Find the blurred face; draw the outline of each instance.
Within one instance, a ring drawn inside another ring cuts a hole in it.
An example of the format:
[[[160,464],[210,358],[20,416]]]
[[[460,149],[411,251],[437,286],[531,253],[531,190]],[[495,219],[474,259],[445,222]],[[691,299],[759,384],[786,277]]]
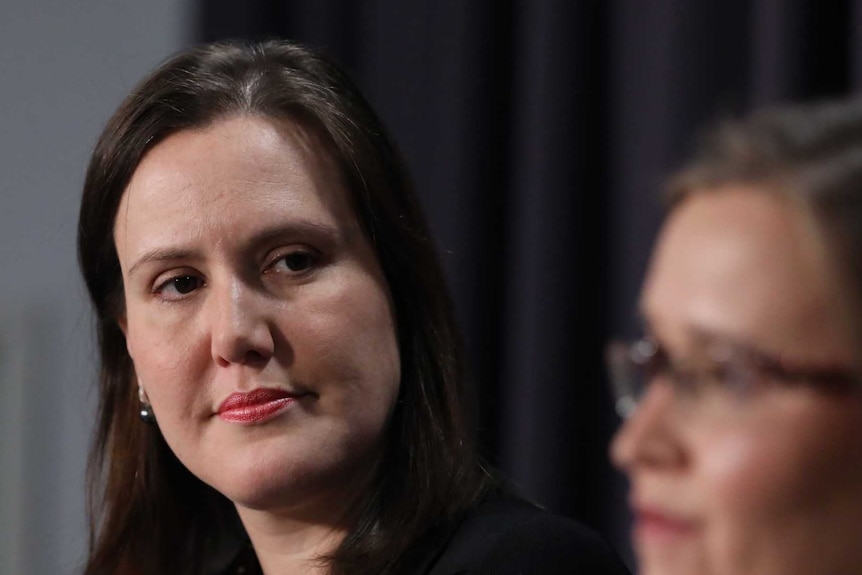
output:
[[[833,270],[811,223],[799,209],[766,192],[725,188],[694,193],[673,211],[661,232],[643,289],[641,306],[648,334],[664,349],[672,364],[697,365],[717,341],[777,359],[780,370],[756,374],[742,389],[727,385],[706,389],[691,397],[683,397],[679,388],[658,377],[652,381],[634,414],[628,419],[612,444],[612,460],[629,475],[635,523],[633,537],[642,575],[838,575],[862,571],[862,548],[858,541],[862,526],[862,399],[847,387],[828,388],[813,381],[786,382],[781,372],[837,372],[858,366],[858,343]]]
[[[350,498],[372,472],[380,451],[384,430],[399,389],[400,363],[389,293],[373,251],[353,213],[336,167],[316,148],[316,141],[292,123],[247,117],[224,119],[204,129],[178,132],[152,148],[137,168],[119,207],[114,235],[124,280],[126,315],[121,322],[137,375],[148,396],[162,434],[181,462],[193,473],[243,508],[276,509],[334,507]]]

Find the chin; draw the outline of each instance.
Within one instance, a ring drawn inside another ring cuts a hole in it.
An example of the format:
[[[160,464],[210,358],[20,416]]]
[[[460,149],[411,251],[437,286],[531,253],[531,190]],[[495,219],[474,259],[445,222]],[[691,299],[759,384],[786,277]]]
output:
[[[300,504],[308,499],[326,483],[326,474],[320,470],[303,470],[278,466],[270,469],[256,469],[235,473],[230,477],[220,477],[213,486],[236,505],[257,510],[277,509]]]
[[[706,566],[704,562],[681,552],[675,553],[671,550],[663,550],[663,553],[638,553],[638,568],[637,575],[714,575],[714,571]]]
[[[209,484],[238,506],[258,511],[277,510],[306,505],[314,501],[331,501],[349,496],[358,486],[353,484],[353,479],[368,476],[362,471],[368,467],[361,461],[339,459],[310,461],[286,454],[273,454],[274,457],[238,465],[217,474]]]

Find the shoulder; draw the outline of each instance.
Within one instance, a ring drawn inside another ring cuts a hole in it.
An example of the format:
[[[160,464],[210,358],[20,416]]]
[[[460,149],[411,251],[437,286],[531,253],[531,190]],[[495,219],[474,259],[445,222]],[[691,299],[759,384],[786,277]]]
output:
[[[585,526],[571,519],[549,513],[522,500],[506,496],[492,496],[467,515],[451,536],[428,575],[484,574],[517,575],[541,574],[546,575],[580,573],[592,575],[626,575],[627,571],[611,547],[597,534]]]

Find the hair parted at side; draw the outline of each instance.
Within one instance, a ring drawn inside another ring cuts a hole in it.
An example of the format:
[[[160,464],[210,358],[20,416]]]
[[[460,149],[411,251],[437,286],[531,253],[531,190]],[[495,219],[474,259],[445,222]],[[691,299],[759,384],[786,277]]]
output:
[[[136,376],[118,320],[124,309],[122,278],[113,239],[114,222],[120,199],[144,154],[169,135],[185,129],[200,128],[234,115],[251,115],[298,122],[317,139],[320,153],[329,155],[339,167],[360,222],[373,245],[393,298],[402,368],[400,394],[387,431],[386,448],[377,481],[358,512],[358,520],[336,552],[327,559],[333,573],[395,573],[411,553],[410,547],[425,531],[458,515],[477,501],[490,482],[471,445],[462,412],[463,368],[453,311],[433,245],[401,159],[372,109],[347,77],[325,58],[293,42],[271,41],[260,43],[223,42],[195,47],[165,62],[135,88],[109,121],[95,147],[86,176],[79,217],[78,240],[79,263],[96,312],[100,361],[98,417],[90,462],[90,546],[86,575],[204,574],[233,552],[243,532],[232,504],[185,469],[168,448],[157,427],[139,421]]]
[[[852,99],[763,109],[746,118],[725,120],[704,133],[696,153],[670,181],[668,195],[670,210],[692,194],[706,192],[731,185],[778,195],[795,204],[810,215],[825,242],[847,294],[848,303],[856,313],[857,328],[862,336],[862,202],[862,99]]]

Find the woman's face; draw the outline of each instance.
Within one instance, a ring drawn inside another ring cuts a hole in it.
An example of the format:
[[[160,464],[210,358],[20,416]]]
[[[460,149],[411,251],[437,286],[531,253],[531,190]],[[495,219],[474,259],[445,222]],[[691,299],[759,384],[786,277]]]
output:
[[[629,476],[635,521],[633,537],[642,575],[838,575],[862,571],[862,398],[848,388],[827,388],[812,381],[795,385],[761,372],[748,388],[712,388],[689,397],[663,379],[654,381],[613,442],[612,459]],[[641,305],[647,331],[666,349],[672,363],[693,365],[719,342],[777,358],[788,371],[813,369],[850,370],[859,363],[858,341],[838,281],[810,220],[796,207],[768,192],[729,187],[695,192],[672,212],[660,235],[643,289]]]
[[[391,299],[376,257],[353,212],[338,170],[307,133],[290,122],[235,116],[205,128],[178,132],[152,148],[137,168],[118,209],[114,237],[124,280],[125,316],[120,320],[139,382],[144,387],[163,436],[177,457],[191,472],[243,508],[287,510],[301,508],[312,514],[329,505],[335,509],[364,486],[378,459],[387,422],[396,400],[401,376]]]

